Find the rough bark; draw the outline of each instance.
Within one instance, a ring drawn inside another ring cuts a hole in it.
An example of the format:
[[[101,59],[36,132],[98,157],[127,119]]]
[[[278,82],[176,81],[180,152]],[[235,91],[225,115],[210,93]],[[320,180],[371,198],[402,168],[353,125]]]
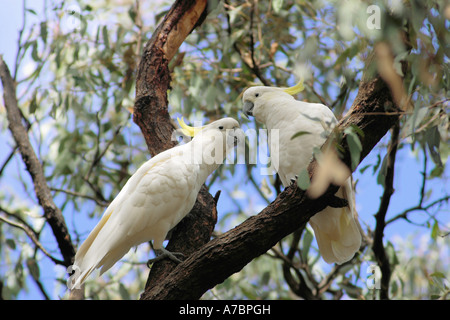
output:
[[[332,197],[338,188],[331,185],[323,196],[314,200],[307,197],[303,191],[293,186],[287,188],[267,207],[258,214],[248,219],[240,225],[220,236],[208,242],[216,218],[215,205],[211,196],[205,189],[200,192],[196,207],[177,227],[167,248],[189,253],[187,259],[176,267],[170,262],[161,262],[161,266],[155,265],[152,270],[160,270],[150,275],[145,292],[141,295],[141,299],[198,299],[209,289],[220,283],[254,259],[267,251],[283,238],[306,224],[311,217],[336,200]],[[176,47],[166,43],[171,39],[177,39],[176,45],[180,45],[184,37],[172,34],[178,30],[190,30],[186,35],[205,17],[206,9],[198,16],[197,22],[188,12],[200,12],[192,9],[201,1],[177,1],[174,5],[145,48],[138,74],[134,120],[141,128],[150,150],[153,155],[174,145],[170,138],[173,129],[167,109],[167,91],[170,85],[168,63]],[[371,77],[367,71],[360,84],[358,94],[349,113],[339,124],[338,129],[342,131],[353,124],[364,132],[360,162],[366,156],[386,133],[399,119],[400,109],[394,103],[390,89],[385,81],[375,71]],[[339,142],[343,150],[343,161],[350,168],[352,163],[345,137]],[[308,166],[312,179],[317,166],[316,161]],[[367,66],[372,66],[376,59],[372,56],[368,59]],[[184,28],[176,28],[179,23]]]
[[[138,69],[136,84],[136,97],[133,116],[133,120],[140,128],[145,138],[149,151],[152,156],[176,145],[176,142],[171,140],[174,129],[168,110],[167,92],[170,88],[171,77],[168,64],[175,54],[181,44],[191,31],[204,20],[207,14],[207,0],[176,1],[145,47]],[[195,205],[186,218],[182,220],[172,232],[167,249],[173,252],[181,252],[187,257],[202,245],[209,241],[217,221],[216,202],[204,185],[200,191]],[[167,259],[154,264],[151,269],[146,288],[151,288],[154,284],[159,282],[171,272],[175,266],[173,262]]]
[[[142,295],[141,299],[198,299],[207,290],[222,282],[231,275],[240,270],[253,259],[266,252],[279,241],[283,238],[306,224],[313,215],[322,210],[333,200],[332,196],[337,190],[337,186],[331,186],[323,196],[314,200],[308,198],[303,191],[291,185],[286,189],[267,207],[257,215],[250,218],[238,226],[203,246],[182,263],[167,277]],[[386,84],[380,77],[377,76],[370,80],[361,81],[357,97],[347,117],[340,122],[339,129],[343,130],[350,125],[356,125],[364,132],[363,147],[361,155],[361,161],[373,148],[399,118],[398,113],[387,115],[373,116],[374,112],[384,111],[384,106],[389,103],[395,109],[389,89]],[[344,161],[349,168],[351,163],[348,148],[343,138],[341,146],[345,149]],[[308,168],[313,177],[316,166],[316,162],[312,162]]]

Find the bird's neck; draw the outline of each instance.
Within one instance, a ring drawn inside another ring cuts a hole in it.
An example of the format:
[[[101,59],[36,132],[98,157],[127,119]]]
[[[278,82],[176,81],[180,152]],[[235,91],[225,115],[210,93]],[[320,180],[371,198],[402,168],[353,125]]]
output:
[[[203,137],[201,140],[193,139],[190,144],[190,158],[193,163],[199,166],[201,178],[205,179],[223,163],[226,153],[225,143],[221,141],[217,141],[212,137]],[[216,139],[220,140],[219,138]]]

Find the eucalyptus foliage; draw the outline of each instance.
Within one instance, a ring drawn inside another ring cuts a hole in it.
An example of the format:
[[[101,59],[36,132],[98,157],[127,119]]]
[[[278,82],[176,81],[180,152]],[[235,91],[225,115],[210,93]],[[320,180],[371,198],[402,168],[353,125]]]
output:
[[[306,89],[299,98],[306,101],[323,103],[332,108],[338,118],[342,118],[351,106],[364,71],[365,60],[378,42],[386,42],[395,54],[394,69],[403,77],[399,60],[406,59],[411,71],[405,75],[404,87],[412,105],[401,118],[399,150],[415,154],[424,171],[415,173],[424,188],[403,206],[405,211],[392,214],[390,224],[405,223],[423,233],[411,233],[400,239],[384,239],[393,271],[391,296],[400,299],[431,299],[448,297],[449,244],[448,175],[446,168],[449,151],[448,117],[450,89],[450,5],[443,0],[318,1],[288,0],[256,1],[215,0],[210,2],[211,11],[203,24],[190,34],[170,64],[172,80],[169,96],[169,111],[173,118],[182,115],[192,123],[196,121],[207,122],[225,116],[236,117],[243,125],[243,129],[260,129],[260,125],[241,114],[241,93],[247,87],[257,84],[291,86],[301,77],[305,78]],[[29,131],[29,137],[40,159],[57,205],[61,208],[76,246],[85,239],[105,208],[139,165],[150,157],[138,127],[132,121],[136,70],[143,47],[172,3],[168,1],[55,1],[45,1],[39,10],[25,2],[23,27],[18,38],[16,66],[10,65],[16,81],[19,104]],[[368,268],[376,263],[369,245],[350,263],[338,268],[324,264],[319,255],[311,229],[306,229],[301,235],[294,234],[204,295],[204,299],[299,299],[288,284],[281,264],[296,236],[302,236],[291,261],[297,272],[290,276],[305,283],[312,290],[321,290],[320,298],[376,298],[376,290],[367,287]],[[55,264],[19,229],[0,219],[0,280],[3,299],[24,298],[37,284],[43,297],[54,299],[67,296],[65,268]],[[226,231],[263,208],[274,199],[281,187],[275,176],[261,176],[259,168],[268,165],[247,158],[247,164],[225,165],[206,182],[212,194],[220,188],[218,233]],[[2,155],[0,159],[0,215],[30,226],[51,256],[59,257],[59,252],[34,194],[32,184],[8,130],[6,117],[1,117]],[[118,298],[135,300],[143,290],[148,272],[145,263],[152,253],[149,246],[143,245],[131,252],[106,275],[86,282],[86,297],[96,299]],[[355,170],[355,179],[367,176],[384,188],[387,137],[372,152],[370,158]],[[361,131],[348,129],[347,137],[354,164],[359,164]],[[368,239],[372,238],[373,219],[370,215],[359,218]],[[248,138],[248,155],[257,153],[258,140]],[[422,218],[419,223],[409,215],[419,211]]]

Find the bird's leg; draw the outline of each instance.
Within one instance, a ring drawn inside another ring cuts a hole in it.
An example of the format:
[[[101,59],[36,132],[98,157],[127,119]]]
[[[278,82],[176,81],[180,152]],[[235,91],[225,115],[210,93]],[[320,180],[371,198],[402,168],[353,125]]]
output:
[[[292,178],[290,178],[290,185],[292,185],[296,183],[298,178],[298,175],[294,175],[296,176]]]
[[[177,264],[181,263],[183,261],[179,259],[183,259],[186,257],[181,253],[177,252],[173,252],[173,253],[163,248],[160,249],[155,249],[156,257],[147,261],[147,265],[150,269],[150,265],[158,261],[168,258]]]

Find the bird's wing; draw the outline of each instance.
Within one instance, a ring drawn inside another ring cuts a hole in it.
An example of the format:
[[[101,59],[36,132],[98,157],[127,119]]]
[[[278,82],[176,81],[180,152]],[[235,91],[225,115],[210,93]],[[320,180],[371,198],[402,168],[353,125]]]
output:
[[[303,169],[307,167],[312,158],[314,147],[320,147],[325,141],[325,137],[322,133],[326,130],[324,124],[333,122],[334,115],[330,109],[324,105],[307,103],[294,100],[280,110],[268,126],[270,135],[273,129],[279,129],[278,134],[278,146],[276,140],[272,141],[273,135],[270,136],[271,152],[271,156],[278,165],[278,173],[284,186],[289,185],[291,179],[300,173]],[[293,138],[293,135],[300,133],[301,134]]]
[[[270,135],[273,129],[278,129],[278,141],[270,141],[271,145],[278,148],[278,156],[276,150],[271,149],[271,157],[276,159],[278,166],[278,173],[284,186],[289,186],[291,177],[293,178],[309,165],[313,155],[313,150],[322,146],[326,139],[326,134],[333,129],[337,121],[332,111],[324,105],[295,101],[287,102],[280,106],[274,101],[273,114],[267,124]],[[357,223],[356,213],[353,202],[354,196],[350,177],[335,195],[348,200],[350,206],[343,208],[336,208],[328,207],[311,218],[310,223],[313,228],[322,256],[327,263],[342,263],[351,259],[360,246],[361,242],[361,237]],[[300,131],[304,133],[293,139],[292,136]],[[274,140],[273,133],[270,140]]]
[[[81,269],[81,282],[96,268],[102,267],[102,273],[108,269],[134,246],[146,241],[155,240],[155,247],[162,245],[168,231],[178,223],[190,210],[195,202],[197,191],[197,171],[195,165],[185,163],[182,158],[182,154],[174,154],[174,152],[164,152],[153,158],[140,167],[127,183],[105,212],[100,221],[77,252],[75,259],[75,265]]]

